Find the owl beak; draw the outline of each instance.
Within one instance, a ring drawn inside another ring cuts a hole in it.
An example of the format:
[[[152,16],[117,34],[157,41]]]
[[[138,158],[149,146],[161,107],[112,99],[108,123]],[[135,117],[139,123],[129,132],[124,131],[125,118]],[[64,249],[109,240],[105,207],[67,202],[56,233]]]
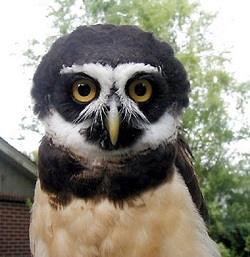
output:
[[[107,115],[106,120],[106,125],[109,132],[110,139],[112,144],[115,145],[116,145],[118,138],[119,134],[120,122],[120,117],[119,112],[117,106],[115,102],[114,102],[110,105],[110,109]]]

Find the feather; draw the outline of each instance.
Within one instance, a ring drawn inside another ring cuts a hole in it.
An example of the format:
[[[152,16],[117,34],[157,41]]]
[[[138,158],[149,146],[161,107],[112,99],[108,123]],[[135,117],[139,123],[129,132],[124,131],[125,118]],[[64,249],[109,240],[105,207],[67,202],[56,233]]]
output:
[[[177,155],[176,162],[175,164],[178,169],[178,171],[182,176],[188,188],[193,200],[200,214],[203,218],[204,222],[208,225],[209,225],[209,216],[204,197],[200,187],[198,177],[194,170],[194,166],[192,162],[192,159],[194,159],[192,152],[188,144],[188,143],[183,136],[179,133],[178,132],[177,141]]]

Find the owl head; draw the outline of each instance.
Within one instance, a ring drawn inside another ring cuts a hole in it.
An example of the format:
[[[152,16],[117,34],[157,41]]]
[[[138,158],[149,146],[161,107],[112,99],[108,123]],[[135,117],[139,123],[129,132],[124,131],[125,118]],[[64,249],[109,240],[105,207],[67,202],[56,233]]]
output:
[[[70,34],[62,37],[55,42],[38,67],[34,77],[34,84],[32,90],[32,95],[35,102],[35,112],[45,125],[46,134],[50,136],[54,143],[68,149],[77,155],[86,154],[97,156],[104,156],[136,152],[150,148],[155,149],[161,145],[167,144],[176,138],[179,120],[182,115],[184,109],[188,104],[188,95],[190,88],[186,73],[180,61],[176,58],[170,45],[158,39],[150,32],[146,32],[134,26],[95,25],[80,27]]]

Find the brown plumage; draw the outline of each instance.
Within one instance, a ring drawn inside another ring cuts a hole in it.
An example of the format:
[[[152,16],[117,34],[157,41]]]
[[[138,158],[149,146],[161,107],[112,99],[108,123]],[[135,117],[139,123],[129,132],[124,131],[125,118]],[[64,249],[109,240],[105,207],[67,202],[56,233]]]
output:
[[[200,188],[198,177],[195,172],[193,162],[192,164],[192,159],[194,159],[192,152],[187,142],[183,136],[179,133],[178,132],[177,142],[178,148],[177,152],[176,165],[186,184],[192,197],[193,201],[195,204],[204,221],[208,226],[209,224],[209,216],[204,197]]]

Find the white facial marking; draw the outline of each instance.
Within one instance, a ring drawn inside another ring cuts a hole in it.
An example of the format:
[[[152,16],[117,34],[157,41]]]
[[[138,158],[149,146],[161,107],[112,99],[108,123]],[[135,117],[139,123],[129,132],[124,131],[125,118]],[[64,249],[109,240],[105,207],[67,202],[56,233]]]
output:
[[[83,73],[99,81],[100,84],[104,86],[109,88],[113,87],[114,83],[119,83],[116,87],[122,86],[123,88],[129,78],[130,79],[134,74],[139,73],[160,73],[160,68],[155,67],[148,64],[138,63],[133,63],[119,64],[117,67],[113,68],[109,65],[104,65],[104,66],[99,63],[95,64],[91,63],[87,64],[80,65],[74,64],[70,67],[65,67],[64,65],[59,74],[82,73]]]
[[[149,147],[153,149],[157,148],[160,145],[164,143],[168,143],[175,139],[176,139],[177,133],[178,132],[177,125],[179,121],[179,118],[175,118],[167,112],[165,112],[165,114],[156,122],[152,124],[147,124],[145,128],[145,133],[143,136],[136,144],[137,147],[143,146],[143,148],[145,148]]]
[[[121,64],[117,66],[114,70],[114,77],[116,81],[117,84],[116,85],[118,89],[124,89],[124,85],[126,85],[128,79],[129,79],[138,73],[160,73],[160,68],[157,68],[150,65],[149,64],[147,65],[140,63],[129,63],[125,64]]]
[[[60,74],[80,73],[83,73],[91,77],[96,80],[101,84],[99,85],[103,85],[103,88],[108,90],[109,89],[113,86],[114,81],[112,76],[113,70],[111,66],[107,65],[104,66],[98,63],[96,64],[90,63],[92,64],[88,64],[80,65],[74,64],[70,67],[63,67],[60,72]]]
[[[73,153],[79,156],[86,156],[91,160],[108,158],[109,156],[120,155],[131,155],[140,151],[150,148],[155,149],[162,144],[166,144],[176,139],[178,128],[178,120],[166,112],[159,120],[159,121],[153,124],[147,124],[145,127],[145,132],[142,137],[138,140],[132,148],[127,148],[121,149],[114,151],[105,151],[101,149],[98,145],[92,144],[82,135],[79,132],[84,130],[91,126],[90,119],[77,124],[65,121],[61,115],[57,111],[53,111],[51,115],[43,119],[42,121],[45,126],[45,130],[47,135],[52,138],[54,143],[59,146],[63,146],[70,149]]]
[[[43,125],[45,126],[45,130],[47,135],[52,138],[53,142],[57,145],[63,146],[70,149],[74,153],[80,156],[88,153],[88,151],[93,153],[99,148],[87,142],[84,136],[79,133],[80,131],[86,129],[91,126],[90,120],[85,121],[78,124],[73,123],[65,121],[61,115],[57,111],[53,110],[51,114],[42,120]]]

